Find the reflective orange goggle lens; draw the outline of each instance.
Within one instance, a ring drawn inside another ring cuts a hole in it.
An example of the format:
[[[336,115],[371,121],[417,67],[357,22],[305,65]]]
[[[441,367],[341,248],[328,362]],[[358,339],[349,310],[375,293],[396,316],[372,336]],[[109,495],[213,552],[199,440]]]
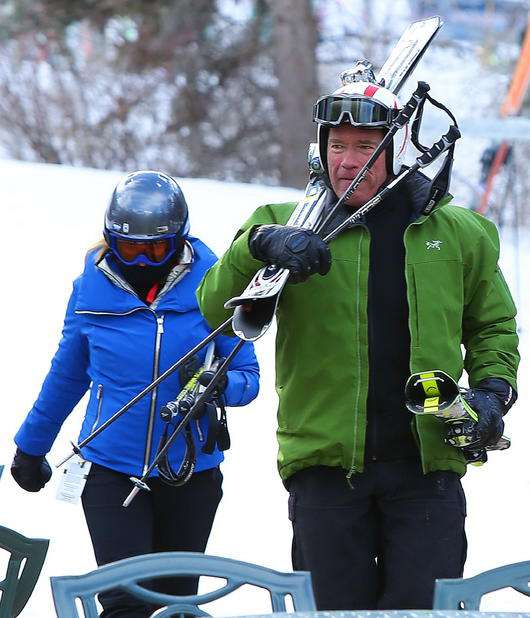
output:
[[[138,257],[143,255],[153,262],[159,263],[165,260],[172,247],[172,244],[169,239],[145,242],[116,239],[115,247],[121,258],[126,262],[134,262]]]

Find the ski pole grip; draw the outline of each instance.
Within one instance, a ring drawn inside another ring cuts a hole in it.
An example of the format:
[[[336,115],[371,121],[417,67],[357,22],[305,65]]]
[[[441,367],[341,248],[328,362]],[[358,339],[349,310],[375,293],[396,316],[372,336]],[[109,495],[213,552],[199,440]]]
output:
[[[416,160],[420,168],[430,165],[435,159],[447,150],[454,145],[454,143],[462,136],[459,130],[455,125],[451,125],[447,133],[426,152],[418,158]]]
[[[416,89],[409,100],[405,105],[400,113],[394,122],[395,126],[401,128],[408,123],[421,102],[425,97],[430,88],[429,84],[420,80]]]

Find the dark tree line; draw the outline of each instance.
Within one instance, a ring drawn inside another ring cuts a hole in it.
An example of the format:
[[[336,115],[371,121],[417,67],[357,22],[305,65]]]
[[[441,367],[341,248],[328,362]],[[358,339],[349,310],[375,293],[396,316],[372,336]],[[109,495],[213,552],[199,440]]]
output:
[[[159,168],[180,176],[203,176],[213,178],[303,186],[307,177],[304,153],[314,134],[310,115],[317,88],[315,64],[316,28],[309,0],[257,0],[246,4],[247,12],[236,16],[227,13],[225,4],[212,0],[19,0],[6,3],[0,34],[0,143],[10,156],[23,159],[111,169]]]

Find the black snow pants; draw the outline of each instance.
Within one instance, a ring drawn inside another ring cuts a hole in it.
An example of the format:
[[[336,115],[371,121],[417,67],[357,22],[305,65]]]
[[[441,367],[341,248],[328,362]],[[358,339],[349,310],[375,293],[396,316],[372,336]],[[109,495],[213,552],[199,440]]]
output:
[[[140,492],[127,508],[122,507],[122,503],[133,487],[128,476],[93,463],[82,496],[82,503],[97,563],[101,565],[128,557],[150,553],[170,551],[187,551],[204,552],[222,494],[222,475],[218,467],[193,474],[189,482],[182,487],[171,487],[156,479],[149,480],[150,492]],[[156,607],[151,607],[117,589],[98,595],[104,610],[101,616],[105,618],[144,618],[152,613]],[[155,580],[147,587],[162,592],[178,595],[196,594],[199,578],[182,577]]]
[[[364,473],[352,475],[350,488],[343,469],[328,467],[312,467],[296,473],[285,482],[289,492],[289,514],[293,527],[292,558],[294,570],[307,570],[311,572],[318,610],[427,609],[432,607],[435,578],[456,578],[462,576],[467,549],[464,527],[465,517],[465,498],[458,474],[448,471],[438,471],[424,475],[417,459],[404,460],[367,463]]]

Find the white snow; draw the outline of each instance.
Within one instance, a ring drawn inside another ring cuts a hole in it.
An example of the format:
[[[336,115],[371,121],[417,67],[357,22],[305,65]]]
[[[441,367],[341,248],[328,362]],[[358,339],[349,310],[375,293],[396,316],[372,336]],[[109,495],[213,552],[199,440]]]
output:
[[[80,506],[73,506],[54,500],[59,472],[40,494],[25,494],[11,479],[8,469],[14,450],[12,438],[33,403],[57,344],[72,280],[81,270],[86,249],[100,238],[104,209],[120,173],[4,161],[0,161],[0,201],[2,205],[2,303],[0,319],[2,330],[2,431],[0,437],[0,464],[7,465],[0,483],[1,509],[0,523],[28,536],[52,539],[42,575],[21,618],[46,618],[54,615],[48,577],[52,575],[84,573],[96,567]],[[290,525],[287,518],[287,495],[276,473],[275,411],[276,397],[273,386],[274,333],[267,334],[256,346],[262,370],[261,394],[249,407],[228,412],[233,445],[223,466],[224,493],[207,552],[251,562],[286,571],[290,570]],[[485,467],[470,470],[464,481],[468,502],[467,532],[469,548],[466,576],[509,563],[530,559],[528,524],[530,477],[528,462],[528,362],[527,357],[530,302],[523,276],[530,266],[528,243],[520,242],[521,253],[516,257],[512,238],[505,239],[502,262],[509,281],[514,282],[517,262],[522,274],[519,292],[522,362],[520,372],[520,400],[509,416],[506,432],[514,442],[510,451],[493,454]],[[226,248],[239,224],[260,204],[298,198],[296,190],[185,179],[181,181],[191,211],[192,231],[219,253]],[[266,595],[245,589],[217,604],[216,615],[234,615],[268,611]],[[69,452],[69,439],[76,439],[85,402],[81,402],[64,426],[48,458],[53,464]],[[486,598],[483,610],[530,611],[530,600],[511,591]]]

